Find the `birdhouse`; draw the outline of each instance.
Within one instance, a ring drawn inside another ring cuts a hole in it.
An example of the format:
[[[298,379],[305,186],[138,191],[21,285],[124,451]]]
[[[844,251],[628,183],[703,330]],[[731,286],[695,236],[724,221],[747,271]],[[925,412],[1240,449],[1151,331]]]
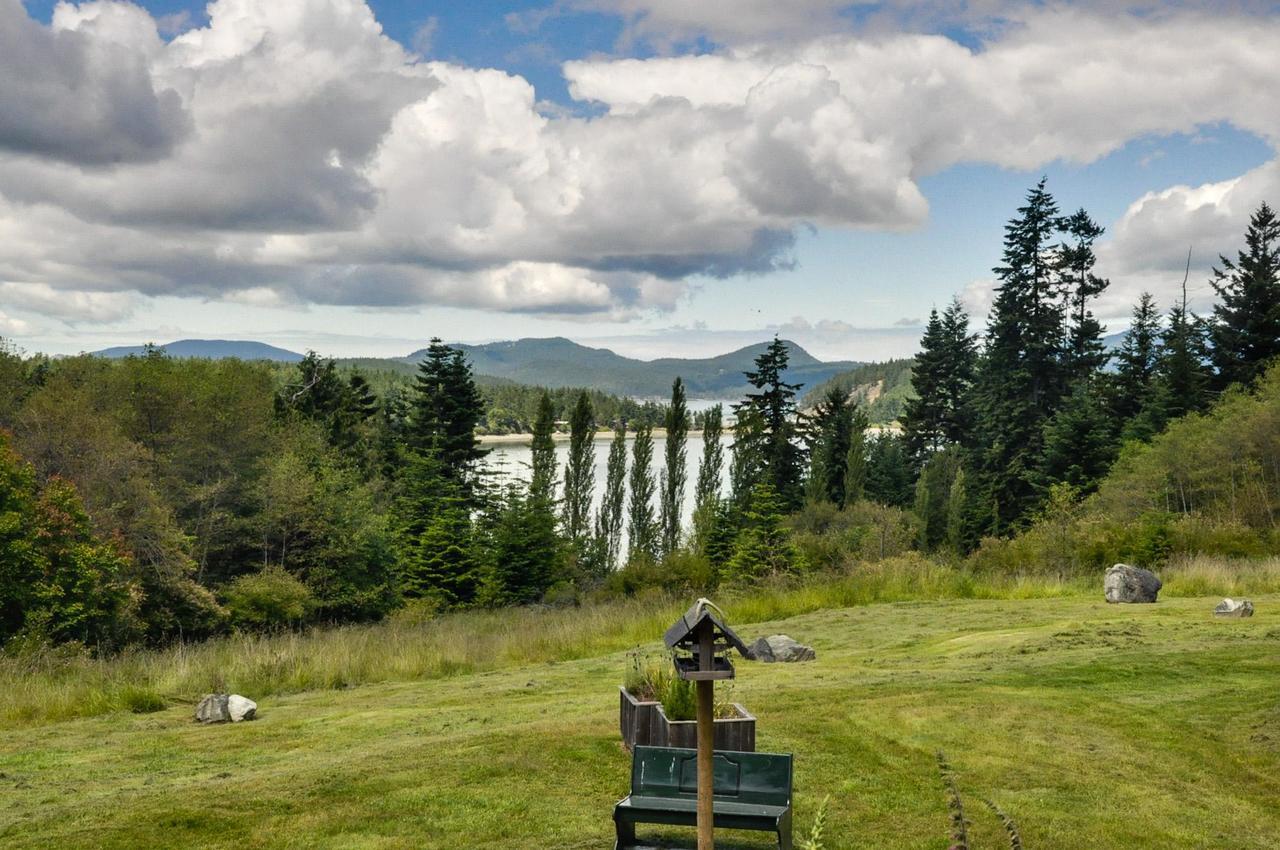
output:
[[[673,653],[676,671],[680,678],[688,680],[705,681],[734,678],[734,667],[727,655],[731,648],[746,656],[748,652],[746,645],[723,621],[718,608],[705,599],[700,599],[665,632],[664,643]]]

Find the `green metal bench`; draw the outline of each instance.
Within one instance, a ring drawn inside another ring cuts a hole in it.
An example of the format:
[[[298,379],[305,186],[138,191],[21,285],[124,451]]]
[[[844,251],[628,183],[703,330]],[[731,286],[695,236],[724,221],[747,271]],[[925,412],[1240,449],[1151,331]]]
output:
[[[792,850],[791,824],[792,758],[790,754],[726,751],[715,751],[714,756],[713,801],[714,827],[720,828],[771,831],[777,835],[779,850]],[[697,776],[696,749],[636,746],[633,755],[630,795],[615,805],[614,816],[617,838],[615,850],[636,847],[635,827],[636,823],[696,826]]]

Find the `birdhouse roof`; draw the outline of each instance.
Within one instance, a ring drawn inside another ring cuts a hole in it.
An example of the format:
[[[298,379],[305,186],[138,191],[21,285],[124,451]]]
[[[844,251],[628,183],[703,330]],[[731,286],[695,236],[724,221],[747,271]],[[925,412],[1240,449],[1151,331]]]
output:
[[[706,599],[699,599],[689,610],[668,629],[664,635],[664,642],[670,650],[679,645],[688,645],[696,642],[698,629],[704,621],[710,621],[717,636],[738,650],[744,657],[748,651],[746,644],[729,628],[717,614],[713,606]]]

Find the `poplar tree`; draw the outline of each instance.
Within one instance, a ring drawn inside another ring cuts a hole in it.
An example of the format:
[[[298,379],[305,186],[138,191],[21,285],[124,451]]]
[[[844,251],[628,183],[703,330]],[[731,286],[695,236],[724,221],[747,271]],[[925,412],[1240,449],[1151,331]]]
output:
[[[661,526],[661,551],[664,556],[678,548],[681,532],[681,518],[687,473],[687,457],[688,413],[684,387],[681,377],[676,377],[673,383],[671,401],[665,417],[666,435],[664,447],[665,465],[661,480],[660,522]]]
[[[653,502],[655,487],[651,466],[653,457],[652,427],[646,423],[638,426],[633,446],[632,465],[630,472],[630,490],[628,516],[629,560],[640,558],[655,559],[658,551],[658,527],[655,520]]]
[[[601,540],[606,564],[609,569],[616,569],[620,548],[626,497],[626,423],[619,423],[615,430],[608,454],[605,491],[597,520],[598,534]]]
[[[594,442],[595,428],[593,411],[588,395],[585,390],[579,394],[570,418],[570,443],[564,478],[564,524],[566,536],[576,545],[582,546],[591,530],[590,515],[594,485]]]
[[[544,392],[540,398],[532,430],[531,449],[531,477],[529,491],[531,500],[543,503],[548,506],[553,503],[556,474],[556,465],[554,441],[555,411],[549,395]]]
[[[869,446],[867,435],[869,423],[866,413],[860,407],[855,410],[850,431],[849,448],[845,459],[844,502],[846,506],[854,504],[864,498],[866,489],[868,452]]]
[[[1269,361],[1280,355],[1280,222],[1269,205],[1264,202],[1252,216],[1245,236],[1246,250],[1238,252],[1236,262],[1220,255],[1221,269],[1214,268],[1211,284],[1221,300],[1214,308],[1211,334],[1213,363],[1216,369],[1217,386],[1220,390],[1233,383],[1248,383],[1261,373]]]
[[[695,489],[695,514],[700,515],[719,500],[724,458],[722,441],[723,427],[723,410],[721,404],[717,404],[706,411],[703,421],[703,447]]]

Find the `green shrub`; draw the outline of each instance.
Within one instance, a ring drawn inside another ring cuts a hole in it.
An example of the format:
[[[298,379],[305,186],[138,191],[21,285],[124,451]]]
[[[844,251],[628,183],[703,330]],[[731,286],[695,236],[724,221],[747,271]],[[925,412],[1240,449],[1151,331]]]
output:
[[[255,574],[240,576],[225,589],[226,605],[236,626],[245,629],[272,629],[296,625],[306,620],[313,607],[313,598],[306,585],[281,568],[270,566]]]
[[[673,675],[670,679],[661,700],[664,713],[669,720],[676,721],[688,721],[696,719],[696,691],[693,681],[678,678]]]
[[[158,712],[167,708],[167,701],[158,693],[150,688],[134,686],[126,686],[118,696],[123,708],[137,714]]]

